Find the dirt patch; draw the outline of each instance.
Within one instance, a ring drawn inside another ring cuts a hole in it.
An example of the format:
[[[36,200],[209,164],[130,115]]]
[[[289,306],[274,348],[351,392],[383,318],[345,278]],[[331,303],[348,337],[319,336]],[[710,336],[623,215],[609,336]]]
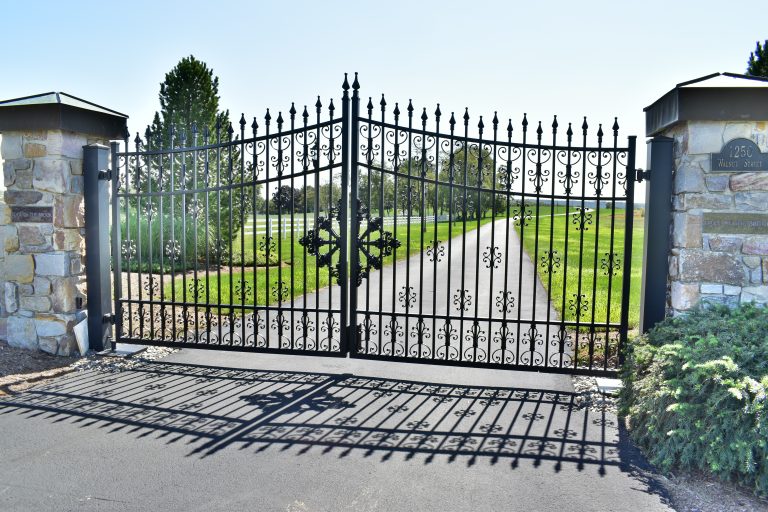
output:
[[[142,361],[157,360],[177,350],[158,347],[150,347],[135,358],[120,358],[105,356],[97,356],[92,354],[85,357],[67,357],[55,356],[39,351],[28,350],[11,347],[4,341],[0,341],[0,397],[17,393],[48,382],[55,378],[72,372],[90,369],[127,369]]]
[[[672,499],[673,505],[678,512],[749,512],[768,511],[768,499],[759,498],[747,489],[728,482],[723,482],[718,479],[708,475],[693,473],[683,473],[679,474],[671,474],[665,479],[668,483],[667,489]]]
[[[758,497],[748,489],[733,483],[722,481],[715,477],[701,473],[687,472],[678,472],[658,477],[659,484],[663,486],[670,498],[674,509],[679,512],[768,512],[768,499]],[[595,378],[574,376],[572,380],[577,395],[576,402],[580,407],[584,407],[596,412],[603,411],[617,413],[616,397],[599,392]]]
[[[0,341],[0,396],[24,389],[42,380],[46,380],[71,371],[70,366],[79,358],[54,356],[45,352],[28,350],[11,347],[4,341]]]

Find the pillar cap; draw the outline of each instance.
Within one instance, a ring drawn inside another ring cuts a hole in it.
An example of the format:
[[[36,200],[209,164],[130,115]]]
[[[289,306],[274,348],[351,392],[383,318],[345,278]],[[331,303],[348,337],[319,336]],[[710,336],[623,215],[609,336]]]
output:
[[[674,88],[644,109],[646,116],[646,136],[650,137],[658,134],[670,126],[679,122],[690,121],[768,121],[768,78],[724,72],[715,73],[677,84]]]
[[[63,92],[49,92],[30,96],[0,101],[0,132],[38,130],[62,130],[76,132],[108,139],[122,139],[126,136],[128,116]]]

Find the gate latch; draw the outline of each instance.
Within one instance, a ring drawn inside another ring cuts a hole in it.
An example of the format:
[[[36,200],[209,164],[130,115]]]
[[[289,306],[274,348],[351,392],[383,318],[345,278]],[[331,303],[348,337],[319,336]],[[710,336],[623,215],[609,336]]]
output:
[[[651,178],[651,170],[636,169],[635,172],[636,173],[635,178],[636,181],[641,183],[645,180],[650,180]]]
[[[103,317],[103,323],[105,323],[113,325],[115,324],[115,315],[113,314],[105,314]]]
[[[112,179],[112,171],[110,170],[102,170],[98,172],[98,180],[106,180],[111,181]]]

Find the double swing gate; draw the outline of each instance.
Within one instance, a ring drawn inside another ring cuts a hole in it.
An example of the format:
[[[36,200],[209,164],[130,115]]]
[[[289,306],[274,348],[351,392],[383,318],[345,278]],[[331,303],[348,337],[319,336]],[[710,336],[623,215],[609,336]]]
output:
[[[591,132],[586,120],[579,126],[530,124],[525,116],[519,125],[481,118],[471,122],[468,112],[444,115],[438,106],[434,112],[370,99],[363,105],[356,75],[352,84],[344,80],[340,116],[333,102],[288,111],[237,125],[191,126],[135,137],[133,151],[112,144],[112,236],[115,303],[115,341],[123,343],[353,357],[429,363],[601,375],[616,373],[627,336],[632,233],[635,137],[619,147],[618,124]]]

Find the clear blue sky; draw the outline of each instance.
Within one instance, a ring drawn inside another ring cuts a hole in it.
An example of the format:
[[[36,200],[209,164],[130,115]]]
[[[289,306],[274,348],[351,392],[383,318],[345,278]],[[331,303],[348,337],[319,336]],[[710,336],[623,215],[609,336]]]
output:
[[[677,83],[717,71],[743,72],[756,41],[768,39],[768,14],[761,2],[655,1],[633,2],[545,1],[341,1],[329,0],[268,2],[62,1],[6,2],[2,5],[0,100],[53,90],[64,91],[128,114],[131,132],[142,131],[158,106],[159,83],[180,58],[192,54],[208,63],[220,79],[221,104],[236,116],[263,116],[265,107],[286,111],[293,100],[300,106],[314,103],[316,95],[339,97],[343,72],[359,71],[364,96],[386,94],[389,101],[413,102],[431,112],[438,101],[444,113],[469,107],[471,115],[511,117],[517,128],[523,113],[548,125],[556,113],[562,127],[569,121],[580,124],[582,116],[610,125],[618,115],[622,135],[636,134],[643,146],[644,118],[642,110]],[[645,164],[645,151],[641,147],[638,164]]]

